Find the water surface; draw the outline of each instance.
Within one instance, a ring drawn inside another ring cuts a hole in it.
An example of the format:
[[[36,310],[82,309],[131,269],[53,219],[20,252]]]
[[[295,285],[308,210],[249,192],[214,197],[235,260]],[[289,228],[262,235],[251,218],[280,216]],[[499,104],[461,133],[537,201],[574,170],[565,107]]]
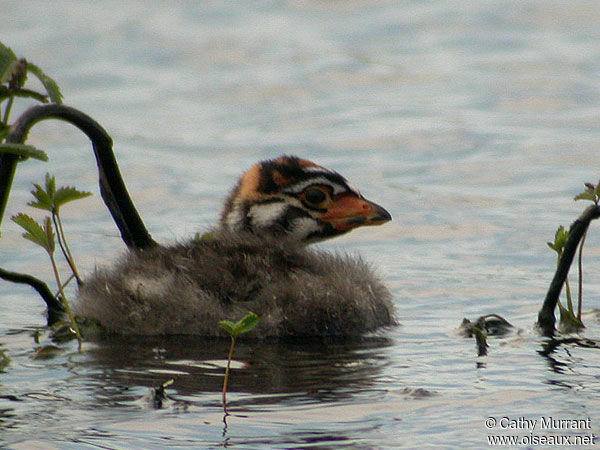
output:
[[[173,242],[210,227],[236,177],[257,160],[291,152],[341,172],[367,196],[390,210],[395,220],[381,227],[364,229],[319,246],[360,255],[377,267],[393,293],[401,325],[356,342],[244,342],[238,347],[230,387],[230,413],[225,424],[219,396],[227,343],[188,338],[110,339],[88,342],[82,355],[72,343],[61,344],[62,354],[47,360],[31,359],[38,347],[51,341],[44,327],[43,304],[28,288],[2,283],[0,293],[0,344],[12,360],[0,375],[0,443],[11,448],[62,448],[259,447],[378,448],[391,447],[485,447],[488,434],[528,436],[528,431],[511,432],[485,426],[486,417],[591,419],[591,428],[578,433],[599,435],[599,350],[568,344],[550,350],[531,328],[553,272],[555,257],[546,245],[559,224],[568,225],[585,207],[571,200],[587,181],[597,182],[600,103],[600,6],[595,1],[393,2],[336,2],[100,2],[86,5],[71,1],[7,1],[0,22],[0,40],[43,68],[60,83],[67,103],[89,113],[108,130],[129,189],[155,240]],[[84,273],[117,257],[125,248],[99,198],[89,143],[73,129],[56,123],[41,123],[30,136],[31,142],[50,153],[50,163],[28,162],[19,166],[8,214],[23,210],[31,184],[49,170],[62,182],[95,192],[95,196],[64,210],[69,236]],[[17,227],[5,219],[0,253],[3,267],[52,278],[42,253],[20,237]],[[477,358],[474,341],[457,335],[462,318],[500,313],[517,327],[509,336],[491,339],[489,356]],[[585,311],[600,307],[600,235],[593,224],[586,246]],[[157,410],[150,400],[151,390],[173,376],[177,381],[166,390],[171,400]],[[599,316],[589,312],[583,337],[597,339],[600,333]],[[570,435],[576,432],[537,429],[535,435]]]

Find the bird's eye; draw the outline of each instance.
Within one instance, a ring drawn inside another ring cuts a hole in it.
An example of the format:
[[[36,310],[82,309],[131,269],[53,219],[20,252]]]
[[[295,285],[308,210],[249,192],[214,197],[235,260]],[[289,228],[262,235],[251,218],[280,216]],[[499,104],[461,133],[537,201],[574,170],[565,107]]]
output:
[[[303,195],[305,202],[312,206],[318,206],[324,202],[327,198],[327,194],[322,189],[315,187],[310,187],[305,190]]]

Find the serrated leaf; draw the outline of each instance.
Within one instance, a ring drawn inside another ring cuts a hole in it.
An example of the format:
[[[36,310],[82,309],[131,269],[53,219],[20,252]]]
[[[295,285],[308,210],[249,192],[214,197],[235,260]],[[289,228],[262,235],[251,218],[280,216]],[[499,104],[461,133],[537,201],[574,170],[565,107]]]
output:
[[[38,209],[46,210],[52,212],[53,208],[53,201],[49,194],[38,184],[34,184],[35,190],[32,190],[31,193],[37,201],[33,201],[28,203],[28,205]]]
[[[10,218],[27,232],[23,233],[24,238],[29,240],[44,248],[47,252],[51,253],[54,252],[55,247],[54,236],[51,225],[50,218],[47,217],[44,223],[44,228],[40,225],[32,218],[25,214],[21,213]]]
[[[27,65],[27,71],[31,73],[37,77],[43,85],[47,92],[50,99],[53,103],[62,103],[62,94],[60,91],[60,89],[55,81],[44,73],[39,67],[33,64],[28,62]]]
[[[73,187],[67,186],[65,187],[60,187],[56,192],[54,196],[54,205],[57,210],[63,205],[69,202],[87,197],[92,195],[92,192],[80,191]]]
[[[4,83],[8,82],[11,78],[14,67],[18,64],[18,59],[13,51],[8,47],[7,47],[0,42],[0,83]]]
[[[19,156],[25,159],[30,157],[39,160],[44,161],[48,161],[48,155],[43,151],[38,149],[33,146],[25,144],[7,143],[0,143],[0,153],[8,153]]]
[[[569,235],[569,231],[567,230],[561,224],[558,228],[555,234],[554,243],[547,242],[549,247],[555,251],[560,255],[562,252],[567,240]]]
[[[47,172],[45,175],[45,190],[48,195],[52,198],[54,197],[56,190],[56,184],[55,177],[49,173]]]

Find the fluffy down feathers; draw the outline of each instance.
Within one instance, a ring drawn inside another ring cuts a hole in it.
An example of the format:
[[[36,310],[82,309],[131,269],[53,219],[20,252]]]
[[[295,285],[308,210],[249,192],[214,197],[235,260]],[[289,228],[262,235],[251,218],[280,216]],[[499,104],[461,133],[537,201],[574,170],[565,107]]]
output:
[[[251,333],[256,337],[322,336],[353,336],[395,323],[390,293],[365,262],[346,256],[333,255],[309,248],[288,239],[261,237],[248,233],[233,233],[221,231],[209,238],[168,247],[159,247],[142,251],[129,251],[112,269],[98,269],[81,289],[74,310],[78,316],[96,320],[111,333],[146,335],[175,334],[190,334],[221,337],[225,334],[216,323],[222,319],[237,320],[251,310],[260,316],[259,326]]]

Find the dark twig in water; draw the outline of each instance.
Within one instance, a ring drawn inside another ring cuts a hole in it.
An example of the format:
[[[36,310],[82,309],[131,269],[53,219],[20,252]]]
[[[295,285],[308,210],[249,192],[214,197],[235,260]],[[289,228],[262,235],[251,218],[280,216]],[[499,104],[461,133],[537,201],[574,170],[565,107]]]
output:
[[[112,148],[112,140],[106,132],[97,122],[87,115],[73,108],[59,104],[32,106],[20,116],[14,124],[5,141],[11,143],[23,143],[33,125],[40,121],[51,118],[60,119],[71,123],[87,135],[92,142],[93,148],[97,163],[99,174],[100,191],[103,199],[119,229],[123,240],[128,247],[141,249],[157,245],[148,232],[129,195],[121,176]],[[7,203],[19,156],[11,154],[1,154],[0,159],[0,223]]]
[[[16,283],[27,284],[34,288],[46,303],[48,312],[47,321],[47,325],[51,326],[58,322],[64,312],[64,308],[61,302],[57,299],[44,282],[30,275],[13,272],[10,272],[0,268],[0,278]]]
[[[583,255],[582,257],[583,248],[587,233],[587,229],[581,238],[581,242],[579,246],[578,261],[578,306],[577,319],[581,321],[582,310],[583,292],[583,268],[582,261]]]
[[[554,313],[560,294],[576,252],[579,242],[585,234],[591,221],[600,217],[600,206],[595,204],[588,207],[571,226],[569,231],[569,235],[552,281],[550,285],[543,304],[539,312],[537,324],[543,334],[547,336],[552,336],[555,331],[555,325],[556,319]]]

